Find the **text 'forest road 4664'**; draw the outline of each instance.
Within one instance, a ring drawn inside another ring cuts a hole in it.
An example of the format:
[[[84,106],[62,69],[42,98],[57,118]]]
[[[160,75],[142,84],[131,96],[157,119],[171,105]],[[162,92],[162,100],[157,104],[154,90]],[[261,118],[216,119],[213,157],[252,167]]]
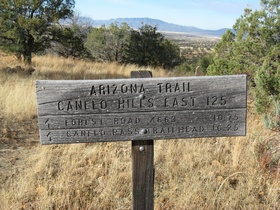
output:
[[[110,80],[65,80],[61,81],[41,80],[36,81],[36,87],[37,105],[41,144],[49,144],[95,142],[130,140],[167,139],[202,137],[237,136],[246,135],[246,75],[235,75],[231,76],[182,77],[166,78],[141,78]]]

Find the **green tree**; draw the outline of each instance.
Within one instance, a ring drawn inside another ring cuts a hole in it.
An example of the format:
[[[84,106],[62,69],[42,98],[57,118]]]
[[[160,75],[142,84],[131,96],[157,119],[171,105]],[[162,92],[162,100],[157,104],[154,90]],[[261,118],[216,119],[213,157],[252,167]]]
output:
[[[54,37],[53,41],[51,45],[51,50],[58,54],[59,55],[65,57],[85,58],[91,58],[91,54],[85,46],[86,39],[88,34],[91,29],[90,25],[81,21],[80,22],[80,18],[79,13],[75,12],[72,17],[67,19],[67,20],[63,26],[59,28],[57,27],[56,33]]]
[[[130,28],[126,23],[122,23],[119,27],[116,22],[115,24],[110,24],[109,30],[111,34],[112,38],[111,43],[112,52],[114,60],[113,58],[113,60],[117,62],[123,62],[125,50],[126,43],[129,41],[130,35]]]
[[[263,65],[257,72],[255,78],[256,85],[254,93],[255,102],[256,110],[259,114],[263,114],[266,126],[270,129],[280,131],[280,44],[277,44],[272,50],[265,58]]]
[[[261,0],[262,9],[254,11],[250,9],[245,9],[244,14],[237,20],[233,27],[234,32],[228,31],[224,34],[220,43],[215,46],[215,53],[214,64],[209,66],[208,74],[232,74],[245,73],[253,80],[257,69],[262,67],[265,56],[270,53],[271,49],[280,41],[280,37],[279,33],[280,29],[279,12],[279,0]]]
[[[167,69],[171,69],[180,64],[181,63],[180,50],[179,46],[175,44],[171,41],[167,39],[164,39],[161,45],[160,59],[160,64],[163,68]]]
[[[68,57],[83,58],[91,58],[91,55],[89,51],[84,47],[84,43],[86,38],[86,33],[87,32],[83,31],[83,28],[77,27],[63,27],[61,28],[57,28],[57,30],[54,34],[55,34],[57,38],[54,38],[52,43],[51,46],[52,51],[53,51],[59,55],[68,58]]]
[[[130,28],[126,23],[122,23],[120,26],[118,23],[112,23],[107,29],[104,25],[101,27],[97,28],[93,28],[88,35],[85,44],[86,48],[90,51],[94,59],[99,61],[108,62],[122,62],[124,57],[124,52],[125,44],[127,43],[130,36],[129,34],[130,32]]]
[[[27,0],[1,0],[0,5],[0,46],[5,50],[16,54],[19,60],[22,56],[25,62],[30,64],[32,59],[32,53],[38,52],[50,47],[50,43],[55,37],[57,30],[58,21],[69,17],[72,15],[75,2],[74,0]]]
[[[234,32],[228,31],[224,34],[220,43],[216,45],[215,52],[214,63],[207,68],[208,74],[236,74],[243,73],[247,74],[254,85],[255,85],[254,92],[255,103],[257,112],[264,115],[266,125],[270,128],[276,130],[280,130],[280,115],[279,117],[280,109],[280,56],[280,0],[261,0],[261,10],[253,11],[249,9],[245,9],[244,15],[241,16],[236,22],[234,26]]]
[[[127,63],[131,63],[140,65],[145,66],[151,65],[152,66],[157,66],[159,65],[159,61],[158,56],[160,53],[161,48],[160,43],[162,43],[163,39],[164,39],[163,35],[157,32],[157,28],[149,25],[145,25],[137,30],[132,30],[131,33],[130,41],[127,46],[126,51],[125,62]]]
[[[102,61],[108,61],[110,60],[110,56],[107,54],[111,52],[109,52],[107,44],[107,30],[105,26],[103,26],[99,28],[93,28],[88,35],[85,44],[86,47],[90,52],[95,60]]]
[[[209,53],[210,54],[207,54],[200,58],[197,62],[198,63],[195,65],[200,67],[200,71],[202,75],[205,75],[207,71],[207,69],[212,63],[213,65],[213,55]]]
[[[124,63],[131,63],[146,66],[150,65],[154,67],[161,66],[165,68],[172,68],[180,63],[180,52],[179,47],[170,41],[164,38],[164,37],[161,33],[157,32],[157,28],[146,24],[139,28],[139,30],[132,30],[128,45],[127,45],[125,58]]]

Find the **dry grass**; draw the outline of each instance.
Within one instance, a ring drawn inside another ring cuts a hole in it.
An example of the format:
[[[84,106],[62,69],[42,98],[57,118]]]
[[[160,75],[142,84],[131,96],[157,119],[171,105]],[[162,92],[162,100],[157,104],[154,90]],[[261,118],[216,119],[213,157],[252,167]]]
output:
[[[2,98],[0,105],[2,116],[9,116],[9,118],[13,118],[22,119],[26,117],[36,115],[35,92],[35,80],[41,79],[42,80],[46,79],[55,80],[73,80],[96,79],[123,78],[130,78],[130,71],[141,70],[149,70],[153,72],[154,77],[162,77],[167,75],[174,76],[162,69],[156,69],[140,67],[133,65],[119,65],[115,63],[94,63],[71,59],[65,59],[60,57],[48,56],[37,56],[33,58],[33,66],[36,70],[32,75],[16,74],[7,74],[2,69],[9,67],[13,68],[20,65],[24,68],[27,67],[16,61],[13,57],[0,54],[0,94]]]
[[[155,209],[259,209],[280,209],[280,184],[279,173],[271,174],[263,170],[259,163],[255,148],[256,143],[263,137],[272,135],[269,131],[265,129],[260,119],[253,111],[252,105],[248,103],[249,109],[248,114],[247,137],[164,140],[155,141]],[[18,165],[0,188],[0,209],[6,210],[57,209],[131,209],[132,198],[131,181],[131,147],[130,142],[114,142],[112,143],[78,144],[68,145],[41,146],[37,143],[29,149],[22,150],[19,163],[15,161]],[[34,67],[36,71],[32,76],[10,75],[0,72],[1,118],[10,125],[9,121],[12,117],[15,122],[32,118],[36,115],[34,89],[34,80],[39,79],[96,79],[129,77],[130,71],[140,69],[136,66],[120,66],[115,64],[93,63],[69,59],[65,59],[49,56],[34,58]],[[1,55],[0,68],[7,66],[13,67],[18,65],[13,58]],[[161,69],[152,70],[155,77],[168,76],[174,76]]]

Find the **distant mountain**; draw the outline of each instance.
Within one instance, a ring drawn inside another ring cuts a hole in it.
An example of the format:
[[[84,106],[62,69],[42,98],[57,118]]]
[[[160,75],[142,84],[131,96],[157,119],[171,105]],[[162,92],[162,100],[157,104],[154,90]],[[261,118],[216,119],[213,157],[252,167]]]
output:
[[[217,30],[206,30],[195,27],[189,26],[184,26],[165,22],[157,19],[145,18],[121,18],[106,20],[94,20],[90,18],[83,17],[81,22],[86,22],[86,23],[91,25],[94,27],[99,27],[103,25],[108,26],[112,23],[116,23],[116,22],[120,24],[124,22],[128,24],[131,28],[136,29],[140,28],[143,24],[148,24],[153,26],[157,26],[157,27],[159,31],[174,32],[178,32],[190,34],[195,35],[212,36],[216,36],[220,37],[225,33],[228,28],[225,28]]]

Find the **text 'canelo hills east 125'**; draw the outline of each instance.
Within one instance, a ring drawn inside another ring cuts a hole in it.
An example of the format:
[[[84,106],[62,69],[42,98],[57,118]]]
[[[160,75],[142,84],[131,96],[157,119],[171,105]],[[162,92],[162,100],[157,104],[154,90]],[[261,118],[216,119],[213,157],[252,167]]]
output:
[[[155,104],[154,98],[148,98],[144,95],[148,90],[144,83],[134,84],[111,84],[105,85],[101,84],[92,86],[90,92],[89,96],[104,96],[103,100],[97,103],[93,100],[89,101],[90,100],[67,101],[65,104],[62,100],[58,102],[58,110],[75,111],[84,109],[85,110],[89,109],[90,110],[98,109],[104,110],[108,109],[109,100],[106,100],[105,97],[115,95],[121,96],[123,94],[139,94],[138,96],[124,99],[120,98],[116,100],[110,102],[117,106],[113,109],[123,109],[138,108],[140,109],[144,107],[158,108],[163,106],[159,104]],[[191,83],[187,82],[163,83],[160,82],[156,84],[157,90],[157,94],[161,94],[176,93],[189,93],[193,92],[191,89]],[[164,98],[163,105],[165,107],[178,107],[195,106],[196,97],[187,97],[187,95],[183,97],[175,97],[171,99]],[[210,100],[208,96],[207,101],[209,106],[211,98]],[[223,98],[223,104],[226,105],[226,100]],[[217,98],[214,102],[214,104],[217,103]]]

